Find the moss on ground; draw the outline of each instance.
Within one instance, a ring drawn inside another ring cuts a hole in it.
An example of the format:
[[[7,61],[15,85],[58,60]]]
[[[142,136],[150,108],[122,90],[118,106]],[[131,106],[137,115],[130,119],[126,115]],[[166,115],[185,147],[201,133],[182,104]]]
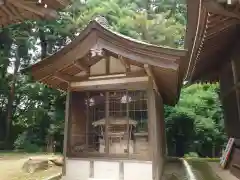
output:
[[[207,159],[193,158],[187,158],[186,160],[192,168],[195,175],[197,179],[198,180],[220,180],[222,179],[218,177],[209,165],[208,163],[209,161],[213,162],[217,162],[220,160],[218,159],[211,160]]]

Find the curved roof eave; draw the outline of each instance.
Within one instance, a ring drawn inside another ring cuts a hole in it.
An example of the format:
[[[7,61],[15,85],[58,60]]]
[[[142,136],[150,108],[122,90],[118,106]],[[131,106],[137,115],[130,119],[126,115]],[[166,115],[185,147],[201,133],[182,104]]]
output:
[[[188,10],[187,17],[188,21],[187,26],[186,36],[185,43],[185,49],[186,47],[189,51],[188,52],[187,58],[189,62],[187,67],[186,72],[184,79],[186,81],[190,82],[194,64],[195,64],[195,60],[194,53],[198,48],[196,45],[198,40],[198,37],[200,33],[200,26],[202,25],[200,22],[201,18],[202,0],[187,0],[187,12]]]
[[[23,70],[23,72],[27,71],[30,69],[36,69],[41,68],[48,65],[49,64],[53,64],[56,60],[57,62],[58,58],[65,54],[66,54],[76,47],[76,46],[88,36],[92,30],[97,30],[97,32],[100,32],[100,35],[104,35],[109,36],[112,38],[114,38],[119,42],[123,44],[124,42],[124,46],[128,46],[130,50],[134,47],[136,49],[148,54],[154,53],[155,54],[164,54],[166,55],[180,58],[185,56],[187,51],[186,50],[182,50],[170,48],[168,48],[148,43],[134,39],[121,34],[113,31],[101,25],[95,20],[92,20],[88,25],[80,34],[80,35],[76,37],[73,41],[60,50],[54,54],[44,59],[43,60],[32,65]]]
[[[227,10],[223,8],[219,3],[214,0],[197,0],[193,2],[192,0],[187,0],[188,10],[188,16],[187,37],[185,42],[185,46],[189,50],[188,55],[188,59],[189,63],[186,72],[184,80],[190,82],[188,83],[193,83],[197,81],[202,80],[204,64],[206,68],[206,63],[208,59],[212,62],[216,64],[218,59],[223,57],[219,54],[220,49],[226,49],[234,40],[234,33],[236,33],[236,25],[239,24],[239,20],[234,14]],[[216,81],[214,74],[208,75],[208,81]],[[212,51],[206,51],[212,47],[212,44],[216,44],[218,48],[213,48]],[[228,41],[224,41],[224,37],[228,39]],[[215,57],[215,62],[213,61]]]

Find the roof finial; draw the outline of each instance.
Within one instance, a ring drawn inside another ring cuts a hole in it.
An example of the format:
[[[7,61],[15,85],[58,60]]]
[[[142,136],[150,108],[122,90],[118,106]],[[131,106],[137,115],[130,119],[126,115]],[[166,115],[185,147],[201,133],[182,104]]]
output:
[[[109,24],[107,20],[104,16],[100,15],[98,15],[94,18],[95,20],[96,21],[101,25],[108,28],[109,26]]]

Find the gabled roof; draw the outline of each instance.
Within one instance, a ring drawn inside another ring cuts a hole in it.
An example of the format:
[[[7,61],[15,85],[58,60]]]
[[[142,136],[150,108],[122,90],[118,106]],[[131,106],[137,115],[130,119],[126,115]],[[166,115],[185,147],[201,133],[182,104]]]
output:
[[[165,66],[166,68],[170,67],[176,70],[178,64],[177,59],[184,56],[186,52],[185,50],[181,50],[177,49],[162,47],[164,46],[159,46],[148,43],[134,39],[129,37],[113,31],[101,25],[95,20],[92,20],[88,25],[81,33],[79,36],[78,36],[69,44],[56,53],[29,67],[34,71],[43,68],[48,68],[57,61],[59,61],[59,57],[68,53],[74,50],[74,48],[78,48],[82,44],[88,45],[91,44],[88,49],[86,46],[77,50],[80,51],[85,51],[85,52],[89,51],[92,47],[91,45],[95,45],[100,38],[106,42],[104,43],[109,43],[116,46],[120,47],[126,50],[126,51],[130,51],[142,55],[146,54],[160,59],[156,60],[150,60],[152,65],[161,66]],[[90,42],[85,40],[86,38],[92,42]],[[84,52],[81,56],[85,56]],[[75,58],[71,58],[73,62]],[[71,63],[70,60],[68,60],[68,63]]]
[[[0,0],[0,14],[1,20],[0,24],[1,26],[5,26],[10,24],[22,22],[22,21],[30,19],[42,19],[40,18],[49,19],[56,18],[57,16],[57,12],[55,11],[65,7],[69,4],[70,0],[40,0],[42,1],[34,0]]]
[[[187,70],[186,79],[190,83],[198,81],[208,81],[213,82],[218,81],[218,72],[221,65],[223,61],[225,61],[238,36],[237,33],[238,31],[237,26],[240,21],[239,4],[232,5],[228,5],[224,2],[219,4],[219,1],[211,0],[187,0],[188,12],[187,39],[186,37],[185,46],[188,50],[188,55],[189,65]]]
[[[182,83],[179,77],[182,72],[180,66],[184,59],[186,52],[185,50],[181,50],[163,47],[136,40],[113,31],[107,27],[100,24],[95,20],[92,20],[88,25],[74,40],[59,51],[51,56],[48,57],[24,70],[25,71],[31,71],[34,79],[46,84],[54,88],[66,90],[68,83],[77,79],[76,76],[82,73],[83,74],[86,69],[92,67],[102,59],[109,57],[112,57],[119,60],[123,59],[128,62],[128,66],[136,66],[144,70],[144,65],[150,65],[156,77],[157,84],[163,93],[168,94],[168,98],[173,102],[168,104],[174,104],[177,97]],[[66,75],[64,80],[68,79],[68,82],[60,82],[55,76],[59,72]],[[104,52],[104,56],[91,57],[91,53],[101,53]],[[76,62],[82,65],[78,64],[76,69]],[[96,67],[93,71],[97,71]]]

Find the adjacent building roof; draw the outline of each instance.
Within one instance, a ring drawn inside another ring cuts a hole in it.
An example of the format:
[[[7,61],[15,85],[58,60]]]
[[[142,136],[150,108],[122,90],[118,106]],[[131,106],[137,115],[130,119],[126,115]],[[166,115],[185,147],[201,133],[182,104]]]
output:
[[[237,34],[238,30],[237,24],[239,24],[240,20],[240,7],[238,3],[234,3],[229,5],[226,1],[208,0],[187,0],[188,12],[188,16],[187,35],[184,47],[188,49],[188,53],[189,65],[187,69],[186,80],[190,82],[203,81],[211,81],[213,82],[218,81],[218,71],[222,63],[220,63],[226,60],[232,47],[233,47],[236,40],[239,35]]]
[[[186,52],[185,50],[173,49],[155,45],[133,39],[113,31],[101,24],[96,20],[92,20],[89,24],[72,42],[53,55],[37,63],[26,69],[32,73],[34,79],[43,83],[51,87],[63,90],[67,90],[69,82],[76,81],[74,82],[88,79],[90,75],[94,76],[103,74],[102,70],[108,62],[108,66],[112,74],[120,73],[125,71],[129,73],[144,70],[145,65],[149,66],[156,79],[156,84],[164,99],[165,103],[170,104],[175,104],[177,101],[181,85],[182,85],[182,79],[184,72],[182,66],[185,58]],[[122,64],[125,68],[125,70],[122,69]]]
[[[57,14],[56,10],[61,9],[65,7],[69,4],[70,0],[0,0],[0,25],[3,26],[10,25],[8,24],[18,23],[28,19],[39,19],[43,18],[47,19],[56,18]]]

